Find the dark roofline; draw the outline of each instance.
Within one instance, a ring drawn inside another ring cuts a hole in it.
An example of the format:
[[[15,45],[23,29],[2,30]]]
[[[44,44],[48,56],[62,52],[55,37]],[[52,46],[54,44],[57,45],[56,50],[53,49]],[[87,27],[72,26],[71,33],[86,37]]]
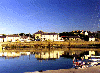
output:
[[[81,38],[78,36],[67,36],[70,38]]]
[[[41,35],[56,35],[58,33],[44,33]]]
[[[60,37],[72,38],[81,38],[78,36],[62,36]]]
[[[5,36],[12,37],[20,37],[17,35],[7,35]]]
[[[96,38],[93,36],[89,36],[89,38]]]
[[[39,31],[34,34],[43,34],[45,32],[41,31]]]
[[[6,38],[6,36],[0,36],[0,38]]]
[[[21,36],[21,38],[25,39],[29,37],[26,36]]]

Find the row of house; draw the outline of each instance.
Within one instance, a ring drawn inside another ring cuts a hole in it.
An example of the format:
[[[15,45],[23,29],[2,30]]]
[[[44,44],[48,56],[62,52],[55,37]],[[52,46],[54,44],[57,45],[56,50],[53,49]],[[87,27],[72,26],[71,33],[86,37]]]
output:
[[[65,36],[67,35],[61,36],[57,33],[53,32],[53,33],[42,32],[44,31],[39,30],[39,31],[35,33],[34,38],[35,36],[36,41],[44,41],[49,40],[54,41],[58,41],[71,40],[81,40],[81,37],[79,36],[72,36],[74,35]],[[91,35],[88,39],[90,40],[88,41],[95,41],[95,38],[92,36]],[[81,31],[80,34],[84,34],[84,35],[88,36],[88,32],[86,30],[85,32]],[[76,33],[73,31],[74,34],[77,34],[78,30]]]
[[[40,30],[39,31],[35,33],[35,38],[38,42],[38,40],[41,41],[39,40],[44,41],[48,41],[46,40],[55,41],[64,41],[62,37],[59,36],[59,34],[54,32],[55,33],[50,33],[44,32]]]
[[[10,42],[8,41],[12,42],[19,41],[26,40],[26,41],[30,39],[30,37],[25,36],[13,35],[3,35],[5,36],[0,35],[0,42]]]
[[[77,31],[72,31],[72,33],[70,33],[69,35],[66,35],[62,33],[63,35],[60,35],[61,34],[55,33],[56,32],[48,33],[48,32],[44,32],[42,30],[39,30],[38,32],[34,33],[34,35],[32,39],[34,39],[35,41],[47,41],[50,40],[50,41],[64,41],[66,38],[67,40],[83,40],[81,39],[82,37],[80,35],[84,35],[88,37],[85,37],[87,39],[88,38],[88,41],[95,41],[95,37],[92,35],[92,36],[90,36],[90,32],[89,31],[78,31],[78,30]],[[18,34],[17,35],[5,35],[5,36],[0,35],[0,42],[7,42],[8,41],[14,42],[18,40],[20,41],[30,41],[31,38],[30,38],[30,36],[26,36],[24,35],[22,36],[22,35],[18,35]],[[81,34],[79,35],[79,34]]]
[[[78,31],[66,32],[60,33],[60,36],[64,38],[64,39],[71,40],[80,40],[91,41],[95,41],[97,39],[93,36],[95,36],[94,33],[89,32],[91,31],[85,31],[81,30],[83,31],[76,30]]]

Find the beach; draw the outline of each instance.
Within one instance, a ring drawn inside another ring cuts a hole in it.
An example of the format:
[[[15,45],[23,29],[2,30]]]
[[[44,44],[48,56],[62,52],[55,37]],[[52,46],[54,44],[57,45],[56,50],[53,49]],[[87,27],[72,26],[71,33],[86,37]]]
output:
[[[99,66],[95,66],[81,69],[73,69],[75,68],[71,69],[65,69],[53,70],[49,70],[41,72],[36,71],[34,72],[24,72],[27,73],[100,73],[100,64]]]

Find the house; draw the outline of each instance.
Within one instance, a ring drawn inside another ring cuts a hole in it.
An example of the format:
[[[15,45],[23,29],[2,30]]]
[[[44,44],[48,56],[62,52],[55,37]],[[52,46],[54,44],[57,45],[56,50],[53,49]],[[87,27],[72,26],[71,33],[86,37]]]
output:
[[[97,31],[97,36],[100,40],[100,31]]]
[[[75,34],[73,35],[78,35],[82,32],[79,30],[72,32]]]
[[[85,31],[85,35],[88,35],[88,33],[89,32]]]
[[[15,41],[20,39],[18,35],[6,35],[7,42],[8,41],[15,42]]]
[[[59,34],[55,33],[43,33],[41,37],[42,42],[43,41],[47,40],[56,41],[61,41],[62,39],[63,38],[59,37]]]
[[[0,36],[0,42],[6,42],[7,41],[6,36]]]
[[[82,34],[83,34],[83,30],[79,33]]]
[[[29,41],[30,39],[30,37],[26,36],[20,36],[20,39],[19,40],[24,42],[25,41]]]
[[[71,40],[81,40],[79,36],[68,36],[68,39]]]
[[[60,36],[59,38],[59,34],[54,32],[53,33],[49,33],[41,31],[39,31],[35,33],[35,39],[37,40],[46,41],[50,40],[51,41],[64,41]]]
[[[41,36],[44,32],[40,30],[39,31],[35,33],[35,39],[40,40],[41,40]]]
[[[90,36],[89,39],[89,41],[95,41],[95,37],[94,36]]]

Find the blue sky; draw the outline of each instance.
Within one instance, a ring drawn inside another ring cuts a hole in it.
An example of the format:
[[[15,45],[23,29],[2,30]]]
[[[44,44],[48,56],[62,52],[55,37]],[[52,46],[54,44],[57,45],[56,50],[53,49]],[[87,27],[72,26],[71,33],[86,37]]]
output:
[[[98,0],[0,0],[0,33],[8,34],[19,33],[28,33],[30,32],[31,34],[37,32],[39,30],[41,30],[45,32],[56,32],[58,33],[63,32],[67,32],[75,30],[83,30],[96,31],[100,30],[100,1]]]

